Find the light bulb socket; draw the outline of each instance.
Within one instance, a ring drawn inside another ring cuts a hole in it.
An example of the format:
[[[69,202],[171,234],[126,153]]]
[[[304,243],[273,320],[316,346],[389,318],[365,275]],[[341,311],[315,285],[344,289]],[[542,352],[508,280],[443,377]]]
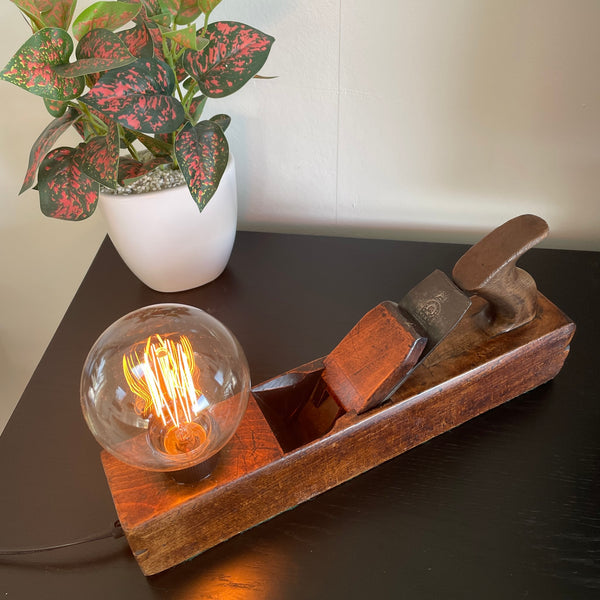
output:
[[[168,473],[177,483],[184,484],[193,484],[205,479],[211,475],[218,462],[219,453],[218,453],[205,460],[191,467],[175,471],[169,471]]]

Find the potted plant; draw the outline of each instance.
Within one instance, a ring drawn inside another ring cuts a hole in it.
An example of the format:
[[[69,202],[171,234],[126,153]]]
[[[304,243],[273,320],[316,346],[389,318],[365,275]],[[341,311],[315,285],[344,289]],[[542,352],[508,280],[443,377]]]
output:
[[[222,272],[231,252],[236,221],[235,172],[224,132],[231,119],[223,114],[202,118],[206,101],[231,95],[256,75],[267,59],[274,38],[245,24],[231,21],[209,23],[211,13],[220,0],[137,0],[96,2],[74,18],[76,0],[12,0],[25,16],[33,33],[0,73],[0,78],[41,97],[49,113],[54,117],[33,145],[21,193],[36,184],[43,215],[74,221],[89,218],[101,197],[112,241],[137,276],[157,290],[172,291],[202,285]],[[114,190],[156,170],[163,174],[179,172],[187,184],[176,188],[188,210],[182,218],[175,215],[175,200],[143,196],[142,208],[132,205],[132,197],[103,195],[102,189]],[[161,267],[168,273],[182,270],[185,260],[208,261],[210,250],[197,242],[215,236],[223,227],[228,229],[217,253],[226,257],[223,265],[211,267],[208,274],[177,277],[169,283],[147,276],[145,270]],[[234,198],[224,201],[226,216],[206,217],[213,199],[215,206],[221,186]],[[83,140],[77,147],[54,147],[58,138],[70,127],[74,127]],[[136,247],[136,237],[142,237],[137,254],[150,260],[150,267],[140,267],[127,258],[128,246]],[[200,218],[209,221],[203,233],[185,229]],[[112,213],[121,207],[130,215],[124,223]],[[226,170],[233,171],[233,181],[225,185]],[[174,248],[181,252],[170,259],[163,255]],[[150,213],[153,203],[162,211],[155,217]],[[174,241],[165,240],[175,223]],[[196,237],[196,245],[183,248]]]

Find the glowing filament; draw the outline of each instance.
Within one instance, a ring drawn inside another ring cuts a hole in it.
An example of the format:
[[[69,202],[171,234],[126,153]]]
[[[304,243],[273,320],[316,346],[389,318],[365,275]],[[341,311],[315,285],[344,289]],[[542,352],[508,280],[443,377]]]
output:
[[[195,416],[194,408],[200,395],[194,382],[194,375],[197,370],[190,341],[186,336],[180,336],[180,341],[164,339],[158,334],[147,339],[142,349],[139,347],[123,357],[123,370],[128,385],[137,398],[135,409],[140,416],[146,418],[153,414],[164,424],[163,449],[171,454],[186,452],[196,448],[206,440],[206,431],[199,425],[192,422]]]

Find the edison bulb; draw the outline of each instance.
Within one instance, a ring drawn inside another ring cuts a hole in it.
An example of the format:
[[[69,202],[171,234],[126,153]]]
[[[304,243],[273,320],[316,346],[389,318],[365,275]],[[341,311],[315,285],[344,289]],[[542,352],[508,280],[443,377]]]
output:
[[[133,311],[112,324],[95,342],[85,362],[81,382],[81,403],[85,420],[96,439],[106,450],[125,463],[148,470],[177,472],[204,463],[219,452],[232,437],[246,409],[250,387],[249,369],[242,348],[230,331],[216,319],[198,308],[179,304],[157,304]]]

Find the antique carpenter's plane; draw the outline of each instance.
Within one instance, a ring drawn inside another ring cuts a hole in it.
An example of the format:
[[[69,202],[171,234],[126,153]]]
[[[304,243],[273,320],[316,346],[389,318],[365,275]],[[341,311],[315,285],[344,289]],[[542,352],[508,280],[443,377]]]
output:
[[[221,453],[218,465],[210,477],[190,485],[179,485],[163,473],[142,471],[126,465],[104,452],[102,458],[121,524],[137,561],[145,575],[160,572],[333,487],[554,378],[563,366],[576,325],[537,290],[533,278],[515,265],[521,255],[549,234],[546,222],[533,215],[523,215],[505,223],[468,250],[456,264],[450,277],[436,270],[399,301],[383,301],[364,316],[331,353],[253,387],[245,417],[232,441]]]

